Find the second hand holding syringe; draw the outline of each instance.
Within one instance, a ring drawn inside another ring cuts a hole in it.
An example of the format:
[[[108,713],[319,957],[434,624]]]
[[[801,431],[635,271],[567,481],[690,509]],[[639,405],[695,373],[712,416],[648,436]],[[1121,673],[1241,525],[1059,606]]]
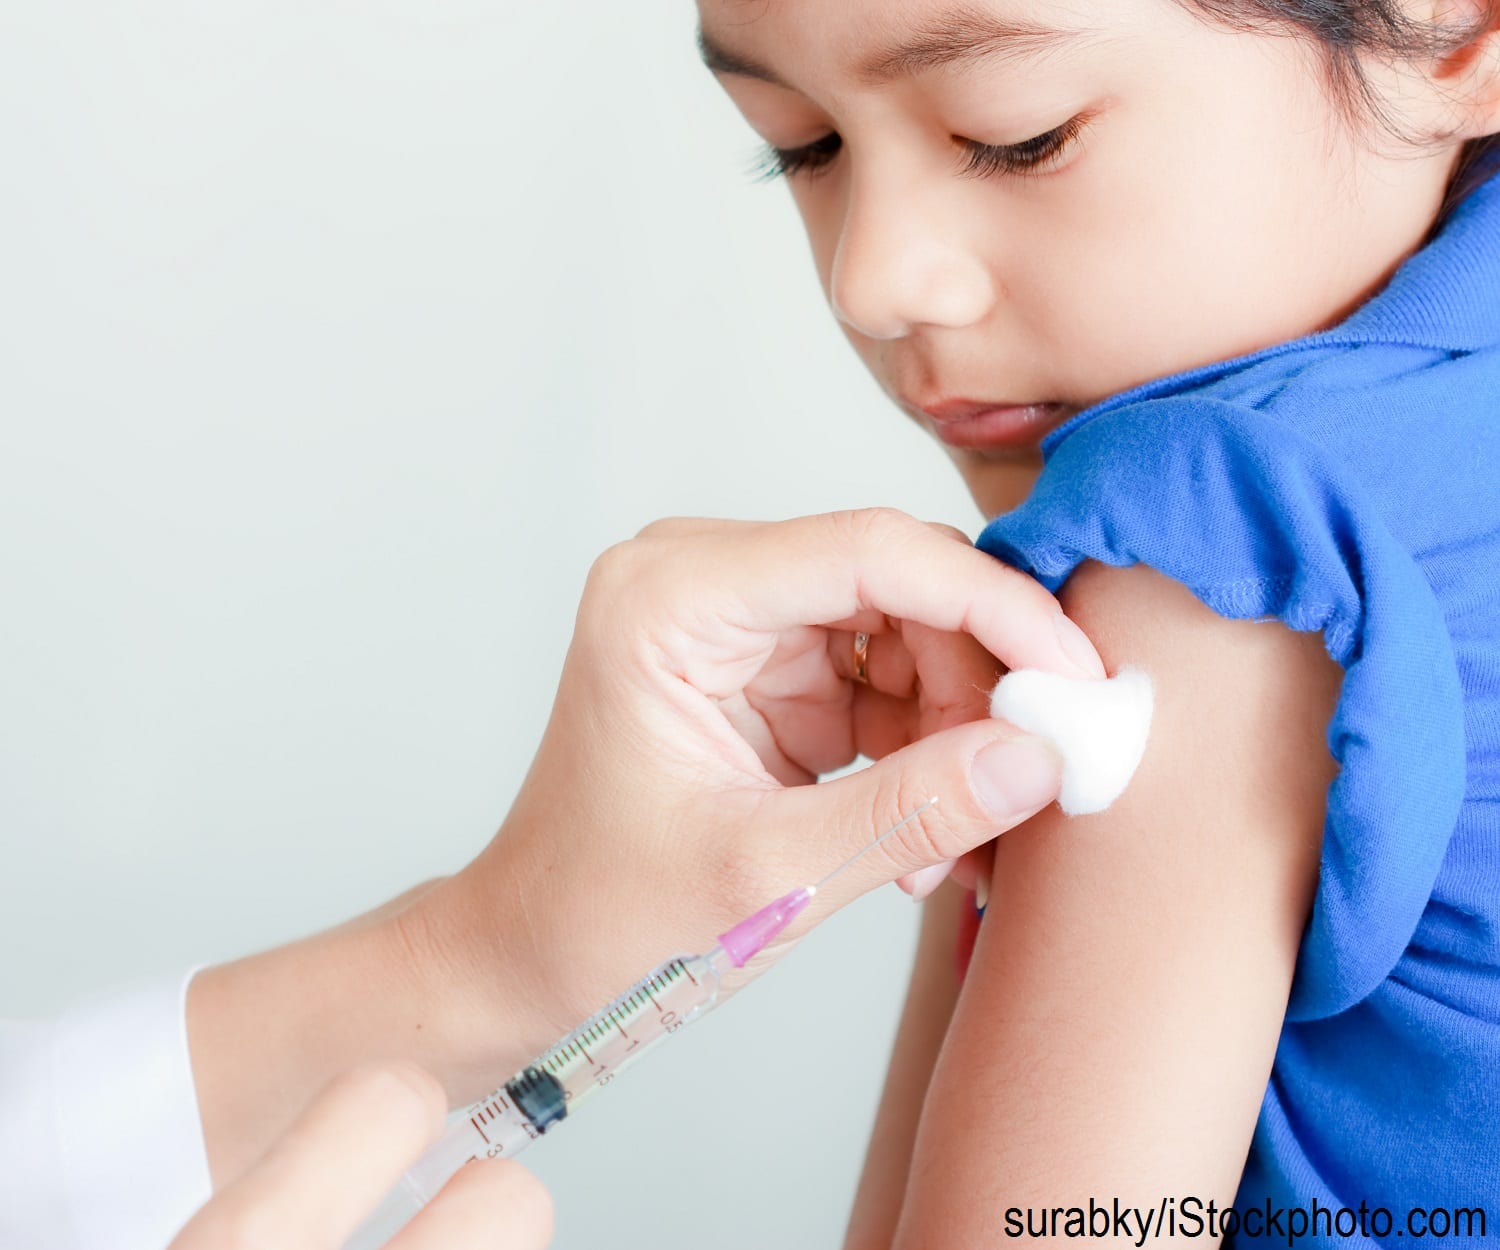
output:
[[[815,884],[789,892],[724,933],[714,947],[704,954],[678,956],[663,962],[485,1098],[451,1116],[441,1139],[407,1172],[379,1215],[395,1219],[398,1205],[409,1215],[430,1201],[459,1168],[473,1159],[514,1156],[574,1111],[585,1097],[609,1084],[618,1073],[684,1025],[700,1017],[717,1003],[721,977],[732,968],[739,968],[789,926],[824,885],[939,800],[933,796]]]

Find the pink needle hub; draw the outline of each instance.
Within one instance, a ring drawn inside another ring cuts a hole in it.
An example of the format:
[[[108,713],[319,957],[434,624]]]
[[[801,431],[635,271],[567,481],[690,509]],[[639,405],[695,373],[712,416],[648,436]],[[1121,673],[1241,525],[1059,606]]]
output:
[[[741,967],[787,927],[805,908],[816,892],[816,886],[806,886],[793,891],[777,899],[719,936],[719,943],[730,958],[735,967]]]

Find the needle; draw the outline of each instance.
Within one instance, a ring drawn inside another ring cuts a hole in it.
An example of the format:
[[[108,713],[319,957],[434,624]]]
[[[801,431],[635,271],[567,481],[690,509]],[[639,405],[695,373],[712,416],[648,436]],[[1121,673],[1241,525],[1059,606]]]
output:
[[[939,801],[937,796],[932,796],[924,803],[915,809],[863,848],[826,875],[813,886],[807,887],[810,893],[814,893],[843,871],[883,842],[889,837]]]

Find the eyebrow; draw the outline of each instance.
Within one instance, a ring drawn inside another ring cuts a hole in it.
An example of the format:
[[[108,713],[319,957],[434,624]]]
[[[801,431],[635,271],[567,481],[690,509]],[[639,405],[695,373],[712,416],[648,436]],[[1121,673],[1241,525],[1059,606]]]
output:
[[[856,81],[871,88],[886,85],[899,78],[939,67],[968,64],[1003,53],[1015,57],[1037,54],[1088,33],[1081,29],[1055,29],[1022,20],[1004,19],[978,8],[964,6],[937,18],[903,41],[874,51],[862,59],[855,70]],[[714,74],[743,76],[784,87],[790,86],[771,69],[722,45],[700,26],[696,37],[703,62]]]

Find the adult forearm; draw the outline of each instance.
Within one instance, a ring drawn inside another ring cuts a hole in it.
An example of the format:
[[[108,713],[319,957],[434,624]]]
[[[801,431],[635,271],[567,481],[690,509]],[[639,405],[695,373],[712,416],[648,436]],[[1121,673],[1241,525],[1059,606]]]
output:
[[[198,973],[186,998],[189,1045],[211,1175],[216,1190],[246,1170],[332,1077],[363,1061],[402,1059],[416,1062],[440,1079],[452,1104],[476,1097],[514,1072],[530,1056],[525,1047],[536,1028],[516,1014],[523,999],[503,993],[504,967],[491,970],[491,992],[480,995],[432,919],[433,890],[424,885],[355,920],[305,939]]]

